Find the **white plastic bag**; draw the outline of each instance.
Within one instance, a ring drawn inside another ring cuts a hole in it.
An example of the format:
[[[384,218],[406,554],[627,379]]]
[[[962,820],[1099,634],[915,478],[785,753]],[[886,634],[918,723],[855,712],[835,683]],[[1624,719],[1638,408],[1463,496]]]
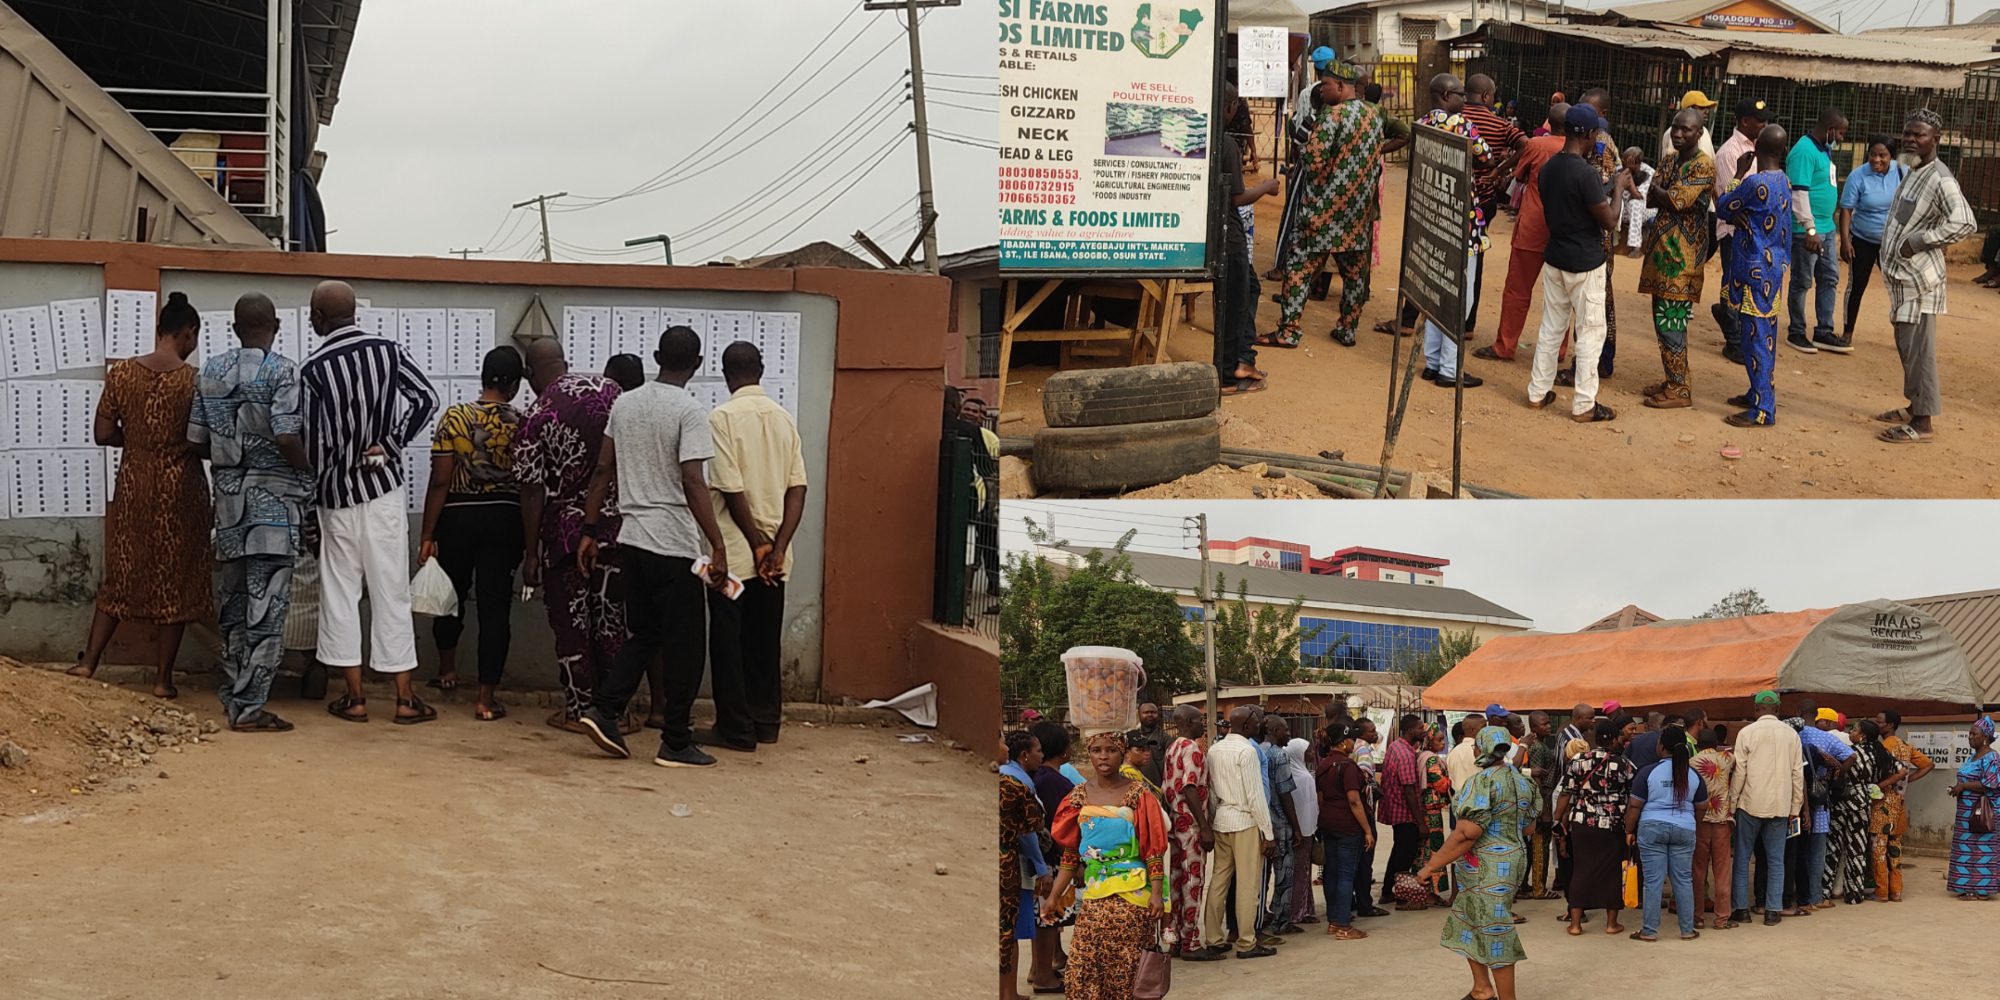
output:
[[[411,607],[414,614],[449,617],[458,615],[459,603],[454,584],[434,556],[425,561],[410,581]]]

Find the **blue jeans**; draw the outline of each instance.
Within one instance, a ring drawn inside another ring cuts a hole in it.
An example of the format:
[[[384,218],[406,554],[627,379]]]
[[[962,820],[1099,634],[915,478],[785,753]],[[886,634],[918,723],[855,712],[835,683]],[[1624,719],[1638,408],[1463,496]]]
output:
[[[1648,937],[1657,935],[1660,925],[1664,882],[1670,873],[1673,879],[1680,931],[1683,938],[1693,933],[1695,916],[1700,907],[1694,896],[1692,881],[1692,864],[1695,841],[1695,831],[1667,822],[1642,820],[1637,831],[1637,845],[1643,862],[1641,866],[1644,878],[1642,933]]]
[[[1426,317],[1423,330],[1425,367],[1435,370],[1442,379],[1449,381],[1457,376],[1459,369],[1458,345],[1456,340]],[[1482,260],[1478,252],[1469,255],[1464,287],[1465,305],[1468,317],[1466,328],[1470,331],[1472,317],[1476,318]]]
[[[1823,874],[1825,866],[1828,833],[1803,833],[1804,870],[1800,877],[1797,893],[1797,904],[1802,907],[1819,904],[1823,899]]]
[[[1342,834],[1329,831],[1321,833],[1325,867],[1322,877],[1328,922],[1336,926],[1349,926],[1352,922],[1356,886],[1354,877],[1363,856],[1364,837],[1360,834]]]
[[[1739,809],[1736,813],[1734,840],[1735,865],[1732,882],[1732,899],[1738,909],[1747,910],[1759,904],[1759,899],[1751,895],[1749,884],[1750,860],[1753,852],[1760,854],[1765,885],[1761,901],[1768,911],[1782,911],[1785,861],[1785,847],[1790,817],[1760,818]]]
[[[1805,249],[1805,237],[1794,234],[1788,304],[1788,337],[1802,337],[1806,330],[1806,291],[1815,289],[1814,302],[1817,319],[1812,331],[1814,336],[1832,337],[1837,309],[1839,274],[1838,233],[1831,231],[1820,233],[1821,251],[1815,255]]]

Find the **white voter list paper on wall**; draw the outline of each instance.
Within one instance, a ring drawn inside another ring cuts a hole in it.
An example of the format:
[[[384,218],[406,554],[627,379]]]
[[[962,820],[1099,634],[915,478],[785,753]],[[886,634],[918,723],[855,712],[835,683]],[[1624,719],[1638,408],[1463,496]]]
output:
[[[51,374],[57,370],[56,353],[49,310],[46,305],[0,310],[0,349],[5,351],[4,359],[0,359],[0,373],[10,379]]]
[[[600,375],[611,355],[612,323],[612,309],[607,306],[564,306],[562,345],[572,368],[585,373]]]
[[[384,307],[358,306],[356,310],[355,325],[364,331],[387,339],[398,340],[402,332],[400,312],[396,308]],[[309,310],[302,311],[309,323]]]
[[[450,352],[446,330],[447,312],[441,308],[404,308],[395,313],[398,330],[389,337],[402,345],[420,371],[427,373],[444,373],[449,366]]]
[[[158,296],[153,291],[115,290],[105,292],[105,342],[103,354],[108,361],[143,355],[151,351],[154,343]]]
[[[738,341],[752,341],[756,334],[756,314],[748,311],[710,311],[709,316],[709,333],[703,339],[703,363],[697,375],[708,378],[722,378],[721,355],[729,345]]]
[[[490,308],[456,308],[448,311],[447,326],[448,358],[446,362],[450,375],[480,376],[486,353],[495,346],[496,312]]]
[[[664,328],[662,324],[662,310],[654,307],[639,307],[620,306],[612,308],[612,354],[634,354],[644,363],[649,361],[657,348],[658,338]]]
[[[233,330],[234,316],[233,310],[201,311],[196,354],[189,361],[199,369],[205,368],[208,361],[238,346],[238,340]]]
[[[12,429],[12,447],[24,449],[94,447],[94,420],[103,385],[101,381],[78,379],[51,379],[47,380],[19,380],[9,383],[4,413]]]
[[[52,301],[49,306],[55,345],[57,370],[101,368],[104,360],[103,303],[95,298]]]
[[[654,357],[658,344],[658,333],[676,326],[685,326],[692,330],[700,337],[705,349],[709,343],[710,313],[704,310],[662,308],[659,330],[645,350],[639,352],[649,377],[657,375],[658,366]]]
[[[12,513],[16,518],[69,518],[102,516],[105,503],[105,467],[97,448],[84,449],[15,451],[8,453],[8,483]]]
[[[800,345],[800,315],[795,312],[765,312],[757,314],[752,342],[762,355],[766,379],[796,378]]]

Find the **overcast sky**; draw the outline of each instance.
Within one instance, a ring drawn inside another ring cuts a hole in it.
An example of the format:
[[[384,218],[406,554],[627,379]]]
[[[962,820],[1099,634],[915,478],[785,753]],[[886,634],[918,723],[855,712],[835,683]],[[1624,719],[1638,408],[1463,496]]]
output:
[[[900,255],[916,229],[914,142],[878,153],[912,117],[900,97],[909,51],[897,12],[861,12],[861,0],[604,0],[570,4],[440,0],[368,0],[361,13],[335,116],[319,143],[330,157],[322,185],[333,249],[350,252],[441,255],[454,248],[483,247],[507,259],[535,250],[531,212],[509,212],[510,204],[555,191],[598,197],[620,194],[682,163],[713,138],[719,142],[670,176],[687,179],[654,193],[550,217],[554,238],[575,247],[624,253],[624,240],[663,232],[675,237],[677,263],[780,251],[822,238],[839,245],[864,226]],[[921,23],[933,128],[992,143],[997,129],[992,5],[969,0],[962,7],[934,9]],[[996,153],[939,139],[932,144],[941,251],[950,253],[995,241]],[[561,249],[558,259],[617,260]],[[808,222],[808,216],[852,181],[855,185]],[[659,260],[656,246],[630,253],[630,259]],[[790,171],[794,180],[763,190]]]
[[[1111,545],[1128,526],[1141,529],[1133,549],[1196,555],[1180,541],[1179,519],[1206,510],[1215,541],[1254,536],[1307,543],[1317,557],[1351,546],[1386,548],[1449,559],[1444,581],[1532,618],[1542,631],[1573,631],[1630,603],[1667,618],[1693,616],[1733,589],[1754,586],[1775,611],[1825,607],[1878,597],[1904,599],[2000,587],[2000,503],[1971,501],[1576,501],[1358,502],[1354,501],[1062,502],[1037,500],[1002,503],[1002,547],[1011,550],[1027,545],[1020,518],[1030,513],[1041,523],[1053,512],[1059,537],[1077,544]]]

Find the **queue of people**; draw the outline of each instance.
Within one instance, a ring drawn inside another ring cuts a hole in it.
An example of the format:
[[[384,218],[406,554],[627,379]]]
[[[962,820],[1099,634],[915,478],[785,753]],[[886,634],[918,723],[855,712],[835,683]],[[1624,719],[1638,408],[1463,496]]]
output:
[[[1936,156],[1943,120],[1928,108],[1910,113],[1899,136],[1870,135],[1859,167],[1843,179],[1833,159],[1849,128],[1845,113],[1829,107],[1796,137],[1777,124],[1768,102],[1747,97],[1737,105],[1727,138],[1715,148],[1708,116],[1716,101],[1690,90],[1678,104],[1655,166],[1637,146],[1620,150],[1610,135],[1611,92],[1586,89],[1573,104],[1558,94],[1532,136],[1503,112],[1491,77],[1442,74],[1429,81],[1427,111],[1416,122],[1464,136],[1473,155],[1473,185],[1468,197],[1467,333],[1476,327],[1491,220],[1511,206],[1517,215],[1497,335],[1472,355],[1487,362],[1512,363],[1536,286],[1544,297],[1538,344],[1525,391],[1529,407],[1549,407],[1558,387],[1570,388],[1569,415],[1578,422],[1605,422],[1619,415],[1599,399],[1599,383],[1615,370],[1618,325],[1610,280],[1618,256],[1641,258],[1640,293],[1650,296],[1664,378],[1641,393],[1648,409],[1692,408],[1686,340],[1711,257],[1721,261],[1721,289],[1710,309],[1724,340],[1723,357],[1744,366],[1746,391],[1729,398],[1728,424],[1745,429],[1771,426],[1778,420],[1774,370],[1780,308],[1787,319],[1782,343],[1804,354],[1853,354],[1863,297],[1879,269],[1902,373],[1903,404],[1880,413],[1879,442],[1900,444],[1932,441],[1942,405],[1935,346],[1937,318],[1946,308],[1943,249],[1973,233],[1976,219],[1952,172]],[[1351,348],[1378,251],[1382,156],[1403,143],[1391,117],[1363,96],[1368,85],[1355,67],[1324,47],[1312,53],[1317,81],[1304,92],[1291,124],[1295,149],[1277,245],[1280,315],[1275,331],[1255,337],[1255,346],[1288,349],[1301,345],[1303,304],[1330,293],[1325,278],[1337,271],[1343,285],[1331,340]],[[1267,384],[1248,338],[1259,293],[1241,228],[1229,228],[1230,276],[1220,287],[1216,367],[1226,395],[1259,391]],[[1461,369],[1456,344],[1437,323],[1423,320],[1424,380],[1435,385],[1477,387],[1483,380]],[[1245,191],[1239,161],[1226,155],[1221,164],[1239,211],[1275,191],[1275,179]],[[1406,302],[1378,331],[1409,336],[1419,326],[1415,308]],[[1987,284],[2000,280],[2000,239],[1989,241]],[[1838,296],[1843,268],[1849,280],[1844,307]],[[1573,337],[1577,364],[1563,365]]]
[[[1514,713],[1497,704],[1459,720],[1450,737],[1419,714],[1404,715],[1378,755],[1375,725],[1331,704],[1310,739],[1291,737],[1287,720],[1254,706],[1238,706],[1209,733],[1203,712],[1183,704],[1165,721],[1156,705],[1141,706],[1139,730],[1081,733],[1029,713],[1001,742],[1001,996],[1018,997],[1018,942],[1032,941],[1031,989],[1076,998],[1129,998],[1143,955],[1157,950],[1178,961],[1252,960],[1276,955],[1317,922],[1337,942],[1366,941],[1361,922],[1397,911],[1448,910],[1438,943],[1467,962],[1475,1000],[1515,997],[1514,966],[1527,957],[1517,927],[1530,922],[1518,900],[1561,900],[1564,931],[1658,942],[1670,912],[1678,939],[1822,914],[1843,904],[1903,901],[1902,839],[1909,826],[1909,797],[1936,764],[1898,734],[1903,720],[1893,709],[1859,720],[1797,698],[1783,717],[1779,693],[1764,690],[1748,706],[1753,720],[1734,729],[1713,722],[1705,711],[1629,713],[1616,702],[1576,706],[1561,728],[1547,712]],[[2000,789],[1994,722],[1982,713],[1967,732],[1971,755],[1945,792],[1957,802],[1945,888],[1961,900],[1989,900],[2000,893],[2000,833],[1990,820]],[[1391,842],[1375,896],[1377,835],[1385,827]],[[1081,746],[1085,768],[1071,762],[1071,746]],[[1157,779],[1143,769],[1161,760]]]
[[[701,362],[700,336],[685,326],[663,330],[655,356],[661,375],[648,383],[636,356],[616,356],[603,376],[572,372],[557,339],[493,347],[483,359],[478,399],[442,410],[436,389],[399,343],[358,328],[353,288],[331,280],[313,290],[309,319],[323,343],[302,363],[274,352],[278,315],[269,297],[251,292],[235,302],[233,330],[240,344],[193,368],[200,314],[181,292],[167,296],[153,352],[113,364],[96,418],[96,441],[124,451],[105,524],[106,567],[89,639],[72,675],[92,677],[121,621],[159,625],[153,694],[174,699],[173,667],[184,625],[216,613],[223,642],[218,693],[232,731],[281,733],[294,727],[267,707],[281,657],[295,566],[310,563],[308,603],[317,609],[316,663],[343,672],[345,691],[325,707],[344,722],[370,722],[363,666],[392,677],[397,725],[438,718],[412,684],[418,661],[410,593],[409,530],[403,457],[432,423],[429,487],[423,499],[417,564],[436,559],[457,592],[461,611],[432,621],[440,671],[430,687],[455,691],[466,603],[478,613],[476,720],[506,718],[499,690],[511,651],[510,613],[515,596],[542,586],[565,703],[548,723],[586,735],[610,755],[630,757],[623,737],[641,726],[624,713],[642,677],[651,679],[652,714],[645,724],[663,732],[656,764],[711,766],[703,745],[748,753],[779,738],[782,700],[779,655],[786,578],[807,488],[800,436],[790,416],[761,389],[762,357],[751,343],[728,344],[720,361],[731,399],[710,412],[685,389]],[[696,733],[689,718],[706,663],[716,707],[715,727]],[[524,411],[511,405],[525,379],[536,398]],[[365,655],[359,605],[371,607]]]

